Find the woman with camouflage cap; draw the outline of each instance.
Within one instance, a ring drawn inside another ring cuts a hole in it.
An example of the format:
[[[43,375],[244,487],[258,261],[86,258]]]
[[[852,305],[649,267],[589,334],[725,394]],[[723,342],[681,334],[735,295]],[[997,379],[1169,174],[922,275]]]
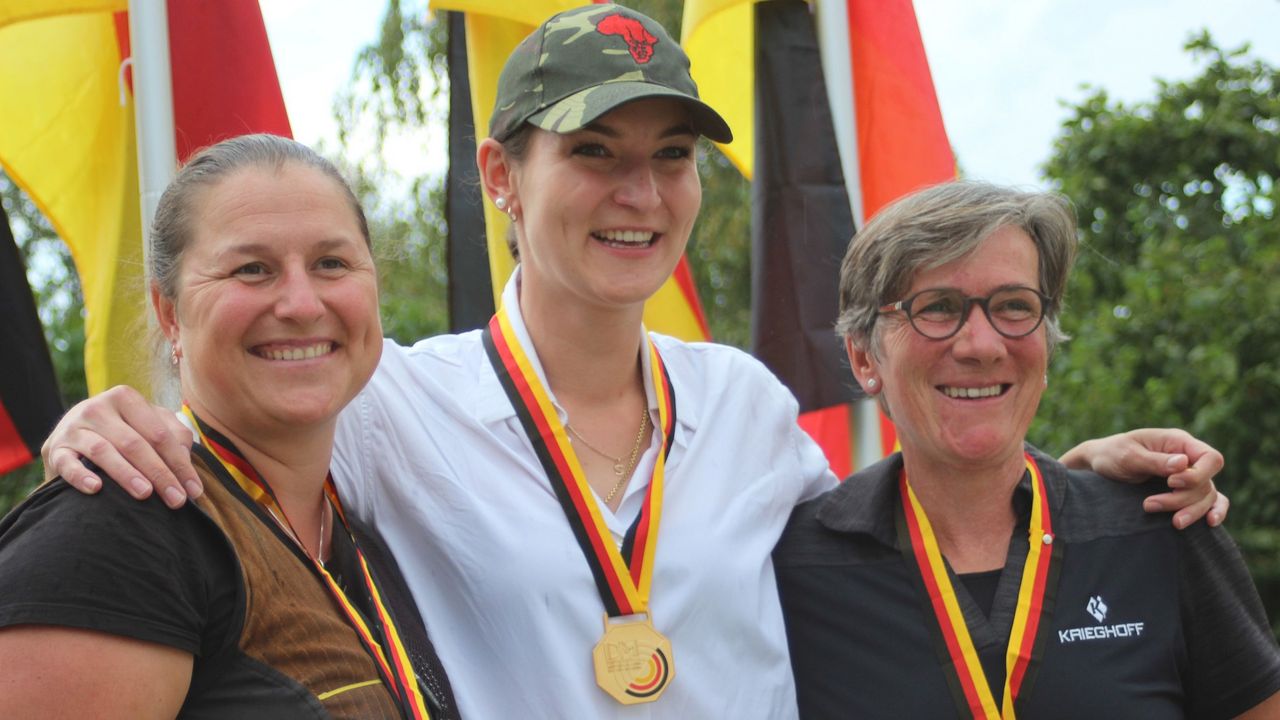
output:
[[[350,511],[378,529],[404,569],[465,715],[482,718],[795,717],[795,696],[769,554],[792,508],[836,483],[818,447],[797,428],[795,399],[758,361],[730,347],[682,342],[643,331],[642,307],[671,273],[687,242],[702,199],[694,152],[699,135],[727,143],[732,136],[722,117],[698,99],[685,54],[662,27],[644,15],[613,5],[591,5],[552,16],[514,51],[502,74],[489,137],[480,143],[477,158],[485,193],[512,221],[511,247],[522,263],[503,292],[502,307],[485,331],[431,338],[406,349],[388,342],[375,378],[340,420],[333,471]],[[135,398],[121,414],[146,427],[126,433],[79,410],[62,424],[106,437],[150,437],[162,422],[139,410]],[[52,440],[52,466],[79,479],[73,431],[63,426]],[[155,456],[113,470],[114,457],[97,463],[117,478],[165,463]],[[169,470],[144,473],[180,495]]]

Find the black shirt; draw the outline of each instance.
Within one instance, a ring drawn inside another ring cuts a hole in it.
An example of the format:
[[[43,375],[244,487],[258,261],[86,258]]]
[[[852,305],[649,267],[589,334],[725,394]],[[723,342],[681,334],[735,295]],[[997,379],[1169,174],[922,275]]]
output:
[[[138,503],[109,479],[98,496],[83,496],[59,480],[43,487],[0,522],[0,626],[43,624],[99,631],[177,648],[195,656],[191,681],[181,718],[261,718],[400,717],[384,685],[364,682],[379,676],[371,659],[304,556],[201,447],[192,456],[207,491],[200,501],[171,512],[155,497]],[[351,528],[366,556],[432,707],[432,718],[457,717],[449,686],[394,562],[377,541],[359,525]],[[351,538],[337,527],[328,566],[368,622],[376,622],[363,587]]]
[[[1036,454],[1047,488],[1057,544],[1065,544],[1053,612],[1040,632],[1047,633],[1043,661],[1023,687],[1018,710],[1027,718],[1098,718],[1233,717],[1280,691],[1280,656],[1256,592],[1236,548],[1224,530],[1200,523],[1182,532],[1174,531],[1167,516],[1144,514],[1140,501],[1156,487],[1118,484],[1090,473],[1069,471],[1052,459]],[[802,718],[943,718],[959,716],[948,683],[949,671],[931,633],[936,622],[897,544],[899,454],[850,477],[842,486],[797,508],[774,555]],[[1013,498],[1023,529],[1014,533],[989,613],[984,613],[963,583],[952,577],[962,612],[997,700],[1003,684],[1004,657],[1027,546],[1025,531],[1030,494],[1026,477]]]

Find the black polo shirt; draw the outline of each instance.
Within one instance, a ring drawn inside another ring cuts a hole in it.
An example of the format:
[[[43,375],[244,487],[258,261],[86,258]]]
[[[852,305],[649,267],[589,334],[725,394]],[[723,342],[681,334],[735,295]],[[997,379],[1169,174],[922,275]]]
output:
[[[1280,656],[1259,598],[1236,547],[1224,530],[1199,523],[1181,533],[1173,529],[1166,514],[1145,514],[1140,501],[1161,486],[1114,483],[1092,473],[1072,471],[1032,449],[1045,481],[1056,538],[1064,553],[1052,611],[1041,631],[1047,633],[1042,663],[1025,681],[1017,707],[1021,718],[1130,718],[1233,717],[1280,691]],[[948,682],[948,670],[934,640],[935,617],[919,587],[919,571],[898,549],[900,455],[896,454],[795,510],[774,555],[802,718],[960,718]],[[988,617],[953,573],[952,584],[998,705],[1002,692],[1006,648],[1027,548],[1026,524],[1030,506],[1029,478],[1025,476],[1013,498],[1020,529],[1014,532]]]

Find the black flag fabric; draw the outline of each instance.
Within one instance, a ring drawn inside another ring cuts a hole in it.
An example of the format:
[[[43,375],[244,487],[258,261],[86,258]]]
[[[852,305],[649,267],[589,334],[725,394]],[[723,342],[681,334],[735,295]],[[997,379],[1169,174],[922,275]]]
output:
[[[807,3],[790,0],[773,0],[756,4],[755,113],[754,180],[752,190],[753,226],[752,287],[752,350],[796,395],[802,413],[844,404],[858,396],[842,348],[832,329],[837,311],[839,266],[855,227],[835,139],[813,19]]]
[[[38,455],[40,446],[63,411],[55,374],[24,267],[4,211],[0,207],[0,475],[27,464]]]
[[[446,214],[448,229],[448,294],[450,317],[450,332],[457,333],[485,326],[495,311],[480,187],[475,163],[476,133],[471,106],[464,15],[460,12],[448,12],[448,61],[450,84],[449,147],[449,167],[446,180]]]

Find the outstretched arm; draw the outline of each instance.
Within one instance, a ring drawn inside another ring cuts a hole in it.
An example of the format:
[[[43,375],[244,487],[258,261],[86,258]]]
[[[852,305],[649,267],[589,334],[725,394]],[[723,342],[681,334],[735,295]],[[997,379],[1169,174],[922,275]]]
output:
[[[188,497],[198,497],[203,489],[189,458],[193,436],[171,410],[151,404],[132,387],[118,386],[75,405],[60,421],[42,447],[46,478],[60,476],[81,492],[92,494],[101,489],[102,479],[81,462],[86,459],[114,478],[136,499],[147,498],[154,488],[169,508],[181,507]]]
[[[1210,526],[1220,525],[1225,519],[1229,508],[1229,498],[1216,491],[1212,478],[1224,465],[1223,457],[1217,450],[1180,429],[1149,429],[1140,429],[1083,442],[1062,456],[1059,460],[1072,469],[1088,469],[1115,480],[1138,482],[1154,477],[1166,477],[1171,491],[1146,498],[1143,508],[1150,512],[1174,512],[1173,524],[1181,530],[1204,516]]]

